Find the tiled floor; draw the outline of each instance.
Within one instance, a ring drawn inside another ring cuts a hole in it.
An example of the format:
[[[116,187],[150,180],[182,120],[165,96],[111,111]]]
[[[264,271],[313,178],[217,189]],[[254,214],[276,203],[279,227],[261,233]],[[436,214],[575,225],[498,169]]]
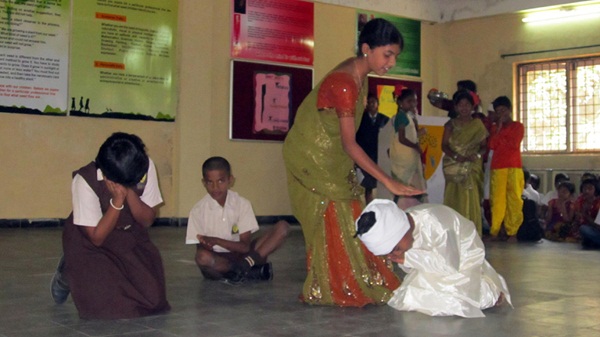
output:
[[[600,251],[583,251],[575,244],[545,242],[537,244],[489,243],[487,251],[488,260],[506,278],[514,303],[514,309],[504,307],[487,310],[485,318],[432,317],[412,312],[398,312],[387,306],[371,306],[364,308],[313,307],[299,303],[297,299],[304,277],[304,250],[302,232],[295,225],[284,247],[272,256],[276,276],[270,283],[248,284],[238,287],[204,280],[193,263],[194,247],[184,245],[185,228],[169,227],[151,228],[151,236],[162,252],[167,276],[168,297],[173,308],[169,314],[138,319],[111,321],[81,321],[70,298],[64,305],[55,305],[49,295],[49,282],[61,251],[59,228],[33,229],[0,229],[0,336],[294,336],[583,336],[600,336]]]

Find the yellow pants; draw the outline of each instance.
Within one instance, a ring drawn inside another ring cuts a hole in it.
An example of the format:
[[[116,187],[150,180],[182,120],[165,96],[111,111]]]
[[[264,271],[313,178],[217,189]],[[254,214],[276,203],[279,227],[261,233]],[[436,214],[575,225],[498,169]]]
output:
[[[524,186],[524,177],[522,168],[506,168],[502,169],[494,169],[491,171],[490,192],[491,213],[492,221],[490,231],[491,236],[497,236],[501,228],[503,221],[507,236],[515,236],[519,228],[523,221],[523,214],[522,209],[523,205],[523,201],[521,197]]]

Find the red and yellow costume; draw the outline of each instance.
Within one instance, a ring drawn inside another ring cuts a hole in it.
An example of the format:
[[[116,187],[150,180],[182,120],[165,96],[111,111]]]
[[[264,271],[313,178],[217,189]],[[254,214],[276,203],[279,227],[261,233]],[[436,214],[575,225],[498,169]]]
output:
[[[508,124],[504,125],[500,128],[496,125],[492,126],[488,145],[490,150],[493,151],[491,166],[490,199],[491,205],[492,221],[490,231],[491,236],[497,236],[503,223],[508,236],[515,236],[518,230],[523,221],[523,201],[521,197],[524,187],[524,179],[522,166],[520,145],[524,135],[524,127],[520,122],[512,121]]]

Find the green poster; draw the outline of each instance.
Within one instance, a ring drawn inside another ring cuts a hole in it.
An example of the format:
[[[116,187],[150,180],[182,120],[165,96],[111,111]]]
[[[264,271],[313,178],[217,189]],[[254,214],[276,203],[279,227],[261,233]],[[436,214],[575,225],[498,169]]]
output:
[[[397,60],[396,66],[389,70],[388,74],[395,75],[406,75],[420,77],[421,73],[421,51],[420,49],[421,25],[420,21],[413,20],[385,14],[373,12],[357,11],[357,40],[363,26],[370,20],[376,18],[381,18],[389,21],[397,27],[403,36],[404,42],[404,48]]]
[[[71,64],[69,86],[69,114],[73,116],[84,116],[169,121],[175,120],[176,106],[176,68],[175,37],[177,33],[177,0],[89,0],[73,2],[72,38],[71,43]]]
[[[69,29],[70,0],[0,0],[0,113],[16,113],[66,116],[66,103],[69,61],[68,57],[69,41],[68,37]]]

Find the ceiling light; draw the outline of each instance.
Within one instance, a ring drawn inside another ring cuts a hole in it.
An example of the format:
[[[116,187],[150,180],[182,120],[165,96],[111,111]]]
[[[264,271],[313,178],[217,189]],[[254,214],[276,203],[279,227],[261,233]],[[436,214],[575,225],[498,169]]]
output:
[[[589,5],[587,6],[565,6],[549,10],[530,12],[522,19],[523,22],[528,23],[555,22],[561,22],[569,20],[582,20],[600,16],[600,5]]]

